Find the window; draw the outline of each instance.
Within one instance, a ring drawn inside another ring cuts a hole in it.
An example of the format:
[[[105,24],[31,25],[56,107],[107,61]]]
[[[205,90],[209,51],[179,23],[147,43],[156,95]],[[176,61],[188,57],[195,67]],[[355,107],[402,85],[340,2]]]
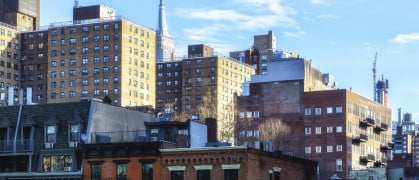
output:
[[[333,127],[327,127],[327,133],[333,133]]]
[[[51,63],[51,67],[56,67],[57,66],[57,62],[56,61],[52,61]]]
[[[82,85],[85,86],[89,85],[88,84],[88,80],[87,79],[83,79],[82,81]]]
[[[315,130],[316,135],[317,134],[321,134],[321,127],[316,127]]]
[[[85,36],[83,37],[82,38],[82,43],[87,43],[89,39],[89,37]]]
[[[70,38],[70,44],[75,44],[76,43],[76,39],[74,38]]]
[[[98,64],[100,61],[99,57],[94,57],[94,64]]]
[[[321,115],[321,108],[315,108],[315,115]]]
[[[247,118],[251,118],[252,116],[252,112],[247,112]]]
[[[99,74],[100,71],[99,68],[94,68],[94,74]]]
[[[342,163],[343,165],[342,160],[343,159],[337,159],[336,162],[336,171],[342,171],[343,167],[342,169]]]
[[[342,150],[342,145],[336,145],[336,150],[337,152],[341,152]]]
[[[88,64],[88,58],[82,58],[82,64]]]
[[[101,177],[101,173],[102,165],[100,164],[91,164],[91,180],[99,180],[103,179]]]
[[[311,108],[305,108],[305,115],[311,115]]]
[[[311,128],[305,128],[305,134],[307,135],[311,134]]]
[[[321,153],[321,146],[316,146],[316,153]]]
[[[127,178],[127,163],[117,163],[117,179],[120,180],[126,180]]]
[[[336,113],[342,113],[342,106],[337,106],[336,109]]]
[[[108,89],[103,89],[103,95],[107,96],[109,93]]]
[[[88,28],[89,30],[88,26],[83,26],[82,29],[83,32],[88,32]]]
[[[151,163],[143,163],[142,168],[142,180],[153,180],[153,164]]]
[[[109,67],[103,67],[103,73],[108,73],[109,71]]]
[[[224,180],[238,180],[238,169],[224,169]]]
[[[254,118],[259,118],[259,111],[256,111],[252,114],[254,114]]]
[[[69,135],[70,133],[69,140],[71,142],[75,142],[79,141],[80,132],[80,128],[78,127],[81,127],[77,124],[72,124],[74,125],[70,125],[69,130]]]
[[[107,78],[103,78],[103,84],[108,84],[109,83],[109,79]]]
[[[333,107],[327,107],[326,112],[328,114],[334,113],[333,112]]]
[[[305,152],[306,154],[310,154],[311,152],[311,147],[305,147]]]
[[[183,180],[184,178],[184,171],[170,171],[171,180]]]
[[[75,87],[76,83],[76,81],[75,80],[71,80],[69,83],[69,87]]]
[[[336,129],[337,134],[338,133],[342,133],[342,126],[337,126]]]
[[[74,70],[70,70],[70,76],[76,76],[76,71]]]
[[[210,172],[212,171],[209,170],[197,170],[197,180],[210,180],[211,178],[210,174],[211,174]]]
[[[56,141],[56,126],[54,125],[47,125],[46,128],[46,139],[45,139],[47,143],[55,143]]]
[[[70,91],[69,93],[69,97],[72,98],[74,98],[76,96],[76,92],[74,91]]]
[[[66,172],[70,168],[74,165],[72,165],[73,159],[72,161],[72,156],[68,155],[57,155],[55,156],[43,156],[42,160],[43,164],[43,172]]]
[[[327,152],[333,152],[333,146],[327,146]]]
[[[95,46],[94,49],[94,53],[96,53],[100,52],[100,47],[99,46]]]
[[[103,63],[108,63],[109,61],[109,56],[104,56],[103,59]]]
[[[76,65],[76,59],[70,59],[70,65]]]

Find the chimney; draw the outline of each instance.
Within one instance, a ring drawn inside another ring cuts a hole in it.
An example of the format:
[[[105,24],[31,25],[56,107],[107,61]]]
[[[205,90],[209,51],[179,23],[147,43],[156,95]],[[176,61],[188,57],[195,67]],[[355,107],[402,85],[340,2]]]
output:
[[[8,87],[8,106],[13,106],[14,100],[14,91],[13,87]]]
[[[32,105],[32,87],[27,87],[27,91],[25,92],[27,92],[26,99],[26,104],[30,105],[31,103]]]

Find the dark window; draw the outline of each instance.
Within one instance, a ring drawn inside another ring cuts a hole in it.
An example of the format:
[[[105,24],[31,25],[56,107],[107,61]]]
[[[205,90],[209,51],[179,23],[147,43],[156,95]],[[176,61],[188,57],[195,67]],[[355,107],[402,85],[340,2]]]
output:
[[[184,171],[171,171],[171,180],[183,180],[184,178]]]
[[[91,164],[91,179],[94,180],[101,180],[101,173],[102,165],[100,164]]]
[[[198,170],[197,173],[197,180],[209,180],[211,179],[210,174],[210,170]]]
[[[142,180],[153,180],[153,164],[151,163],[145,163],[147,164],[143,164],[142,169]]]
[[[224,180],[238,180],[238,170],[236,169],[225,169],[224,172]]]

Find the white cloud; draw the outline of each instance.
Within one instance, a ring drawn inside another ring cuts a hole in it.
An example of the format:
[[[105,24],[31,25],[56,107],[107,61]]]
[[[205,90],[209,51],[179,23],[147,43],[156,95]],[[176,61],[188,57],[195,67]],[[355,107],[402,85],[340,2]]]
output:
[[[310,0],[310,1],[312,4],[325,5],[327,6],[331,4],[326,0]]]
[[[320,14],[322,15],[318,15],[317,18],[324,19],[337,19],[339,18],[335,15],[331,14]]]
[[[393,38],[392,41],[398,43],[403,44],[415,42],[419,42],[419,33],[412,33],[410,34],[401,34],[395,35],[397,36]]]
[[[283,32],[283,36],[288,37],[301,37],[306,35],[307,33],[305,31],[299,30],[300,31],[290,32]]]

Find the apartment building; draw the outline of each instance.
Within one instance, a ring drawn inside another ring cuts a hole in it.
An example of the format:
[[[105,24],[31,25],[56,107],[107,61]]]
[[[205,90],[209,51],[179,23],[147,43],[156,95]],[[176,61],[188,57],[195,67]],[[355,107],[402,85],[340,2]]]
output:
[[[37,31],[23,32],[20,35],[20,45],[21,53],[20,62],[21,66],[20,71],[20,87],[24,89],[31,88],[32,90],[32,97],[26,97],[27,92],[23,94],[25,94],[24,98],[24,102],[27,102],[25,98],[33,98],[30,100],[34,103],[46,103],[48,98],[47,93],[48,85],[47,80],[48,60],[48,30],[41,30]]]
[[[233,118],[233,106],[234,94],[242,94],[242,84],[254,74],[254,70],[249,65],[242,63],[237,60],[220,56],[213,55],[214,49],[209,46],[200,44],[198,45],[190,45],[188,48],[188,57],[179,62],[157,63],[157,84],[158,102],[157,107],[167,107],[167,104],[176,104],[175,111],[185,113],[189,118],[193,119],[199,116],[202,120],[208,117],[219,119],[218,132],[218,137],[220,138],[224,120]],[[168,75],[173,77],[172,81],[168,79]],[[181,89],[172,89],[175,87],[181,87]],[[162,96],[159,94],[168,94]]]
[[[372,167],[386,167],[387,161],[391,156],[391,110],[383,105],[361,96],[349,90],[333,90],[304,92],[304,117],[304,146],[305,158],[318,161],[319,163],[321,180],[333,177],[348,178],[351,171],[363,170]]]
[[[38,70],[35,74],[46,74],[47,84],[41,88],[47,92],[45,98],[47,103],[65,102],[78,101],[84,98],[95,98],[102,99],[105,97],[109,97],[114,105],[127,106],[155,106],[155,32],[147,28],[138,25],[119,17],[111,16],[102,17],[95,19],[84,19],[80,17],[83,15],[77,15],[78,20],[68,24],[62,23],[51,24],[48,28],[46,32],[26,32],[22,35],[27,42],[24,44],[26,52],[29,52],[34,45],[38,51],[41,45],[48,50],[46,54],[37,51],[35,55],[39,58],[47,56],[47,63],[45,68],[43,64],[34,68]],[[47,43],[43,42],[29,42],[31,37],[38,38],[43,33]],[[21,70],[28,80],[28,74],[32,69]],[[84,8],[93,8],[91,7],[75,7],[75,9]],[[110,11],[107,7],[99,10]],[[29,58],[28,54],[25,58]]]
[[[6,105],[11,101],[12,103],[17,102],[18,92],[19,87],[20,83],[20,45],[18,32],[16,27],[11,25],[0,22],[0,93],[2,94],[1,101],[1,105]],[[7,95],[10,87],[14,88],[11,96]]]

